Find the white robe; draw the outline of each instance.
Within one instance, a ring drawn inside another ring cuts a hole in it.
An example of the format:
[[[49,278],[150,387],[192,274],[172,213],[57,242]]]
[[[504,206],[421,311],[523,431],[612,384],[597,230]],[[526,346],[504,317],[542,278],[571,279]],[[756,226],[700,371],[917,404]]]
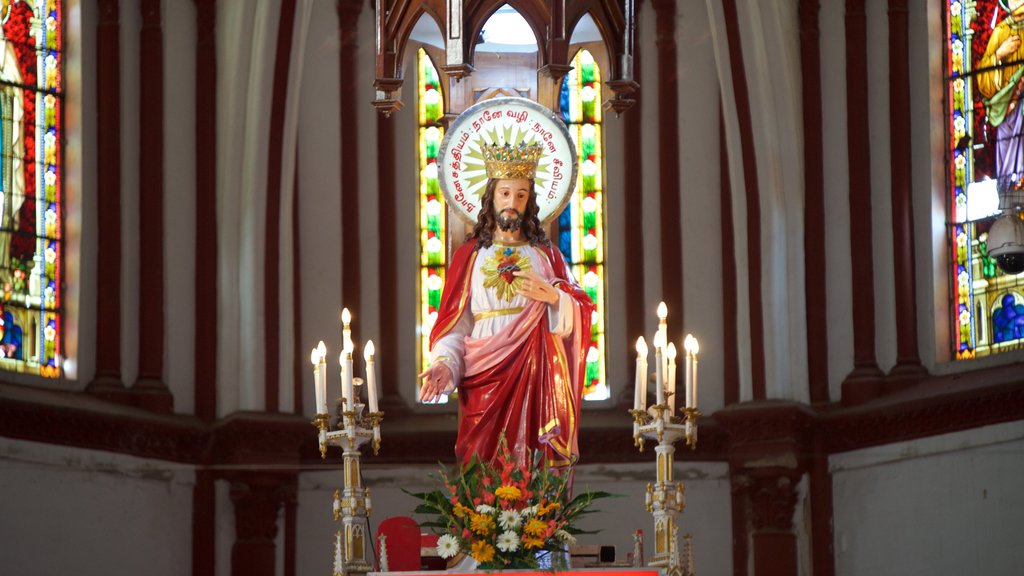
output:
[[[556,279],[547,256],[543,251],[526,243],[506,244],[495,242],[491,247],[479,249],[473,265],[469,305],[450,332],[436,342],[430,353],[431,364],[442,362],[451,369],[453,386],[449,393],[460,385],[465,371],[464,360],[466,339],[492,336],[510,323],[530,300],[517,292],[515,283],[502,290],[501,284],[504,280],[496,279],[492,265],[508,251],[513,251],[529,262],[529,269],[550,282]],[[569,295],[559,290],[559,302],[548,306],[548,325],[551,333],[565,337],[573,332],[573,300]],[[484,286],[488,279],[499,282],[499,287]]]

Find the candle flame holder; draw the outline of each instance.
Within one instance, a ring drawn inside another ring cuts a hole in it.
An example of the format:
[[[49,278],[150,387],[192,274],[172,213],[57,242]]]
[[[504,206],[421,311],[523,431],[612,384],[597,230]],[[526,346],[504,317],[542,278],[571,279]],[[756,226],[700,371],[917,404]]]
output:
[[[375,456],[381,447],[380,427],[385,413],[377,409],[373,342],[368,340],[365,351],[368,405],[362,402],[360,396],[363,380],[353,376],[352,342],[350,325],[351,317],[347,308],[342,312],[343,330],[343,350],[339,359],[341,366],[342,396],[336,400],[335,418],[333,428],[326,398],[326,347],[322,341],[311,353],[317,402],[317,414],[312,422],[317,431],[321,458],[326,460],[329,445],[342,448],[344,488],[334,492],[333,511],[334,520],[343,524],[335,536],[333,576],[361,576],[373,571],[374,567],[367,553],[367,544],[372,545],[373,539],[369,532],[369,518],[372,508],[369,488],[363,486],[361,470],[362,446],[369,443]]]
[[[681,414],[673,414],[671,406],[671,392],[666,392],[666,403],[652,405],[643,410],[634,408],[628,411],[634,422],[634,443],[642,453],[647,440],[658,442],[655,447],[657,482],[647,484],[644,508],[653,515],[655,527],[655,555],[648,565],[663,568],[668,576],[696,576],[693,564],[692,544],[688,533],[686,537],[686,548],[680,551],[676,516],[685,510],[685,487],[683,483],[674,481],[673,474],[675,443],[683,439],[691,449],[695,449],[697,442],[697,420],[701,413],[696,407],[684,407]]]
[[[344,410],[349,401],[343,397],[337,400],[339,411],[335,429],[329,429],[330,418],[328,414],[318,414],[312,422],[319,432],[321,457],[325,459],[328,446],[342,447],[344,489],[334,491],[333,520],[342,522],[342,528],[336,534],[333,576],[345,576],[366,574],[374,570],[366,549],[367,544],[372,545],[372,535],[366,533],[372,506],[369,487],[363,487],[361,469],[361,447],[369,442],[374,454],[378,454],[381,444],[380,428],[384,412],[364,412],[365,404],[356,402],[353,410]]]

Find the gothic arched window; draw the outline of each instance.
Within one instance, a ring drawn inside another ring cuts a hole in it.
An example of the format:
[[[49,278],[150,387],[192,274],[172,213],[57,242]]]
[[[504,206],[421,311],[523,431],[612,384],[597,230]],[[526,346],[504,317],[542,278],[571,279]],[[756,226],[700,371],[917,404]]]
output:
[[[1007,40],[1017,36],[1019,25],[1007,14],[1003,0],[946,0],[947,156],[946,174],[949,193],[951,321],[955,359],[966,359],[1022,347],[1024,340],[1014,326],[1016,309],[1002,304],[1000,298],[1007,293],[1024,289],[1024,274],[1005,273],[991,253],[996,247],[990,234],[996,222],[1024,204],[1024,117],[1019,100],[1024,72],[1024,47],[1019,46],[1006,55],[1001,48]]]
[[[570,202],[558,219],[558,246],[571,264],[574,274],[596,305],[592,326],[590,348],[588,352],[584,392],[586,400],[603,400],[611,395],[605,379],[605,301],[604,208],[604,176],[602,110],[602,81],[599,66],[589,51],[580,49],[572,61],[572,69],[563,80],[558,107],[577,148],[579,165],[576,189]]]
[[[59,0],[0,2],[0,30],[4,39],[0,44],[0,158],[0,369],[53,377],[60,376],[63,357],[63,188],[62,159],[63,91],[63,6]]]
[[[445,273],[446,257],[446,211],[443,196],[439,187],[437,160],[440,144],[443,137],[443,128],[439,122],[444,113],[443,98],[437,72],[425,50],[421,48],[417,51],[418,152],[419,168],[418,187],[420,262],[418,319],[419,333],[419,359],[420,372],[429,366],[429,335],[439,308]]]

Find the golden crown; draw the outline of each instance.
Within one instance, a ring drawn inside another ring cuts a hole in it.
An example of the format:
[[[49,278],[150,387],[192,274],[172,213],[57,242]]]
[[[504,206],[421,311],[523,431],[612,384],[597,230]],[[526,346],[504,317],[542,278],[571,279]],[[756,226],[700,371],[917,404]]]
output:
[[[538,162],[543,150],[543,145],[539,143],[530,144],[522,143],[515,147],[508,144],[502,145],[493,144],[482,148],[486,171],[488,178],[503,179],[534,179]]]

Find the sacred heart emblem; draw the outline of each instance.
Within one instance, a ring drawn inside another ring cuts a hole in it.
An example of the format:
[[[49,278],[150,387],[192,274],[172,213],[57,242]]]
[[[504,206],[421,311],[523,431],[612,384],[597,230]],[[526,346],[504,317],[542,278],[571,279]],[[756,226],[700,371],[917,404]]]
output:
[[[485,288],[496,290],[498,298],[510,302],[518,291],[523,281],[520,277],[515,276],[515,272],[531,270],[531,264],[529,258],[514,247],[499,247],[487,257],[481,269],[484,275],[484,280],[483,284]]]

